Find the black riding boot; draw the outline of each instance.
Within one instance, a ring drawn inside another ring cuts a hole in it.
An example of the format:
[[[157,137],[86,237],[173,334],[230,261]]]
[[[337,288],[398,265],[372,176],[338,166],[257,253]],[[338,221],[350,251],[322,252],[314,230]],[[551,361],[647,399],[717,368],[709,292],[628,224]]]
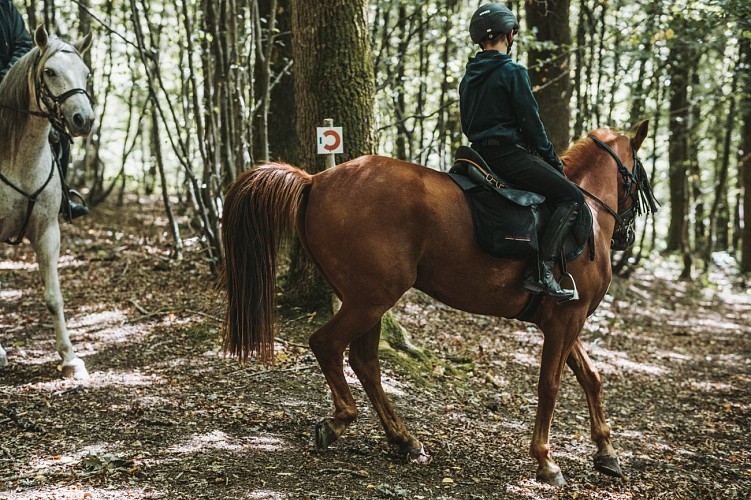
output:
[[[53,151],[56,156],[59,163],[62,177],[61,182],[63,193],[60,210],[60,212],[65,220],[69,222],[74,219],[89,214],[89,210],[82,196],[76,191],[68,189],[65,179],[67,172],[70,155],[70,142],[68,137],[63,134],[59,134],[54,129],[50,134],[50,141],[53,146]],[[81,204],[71,201],[71,196],[74,196],[81,200]]]
[[[537,265],[532,265],[523,282],[523,287],[533,293],[543,293],[561,302],[573,299],[575,294],[574,290],[561,288],[559,283],[555,279],[553,272],[556,259],[560,254],[563,245],[571,227],[576,219],[580,205],[574,201],[558,205],[552,215],[544,232],[538,257]]]

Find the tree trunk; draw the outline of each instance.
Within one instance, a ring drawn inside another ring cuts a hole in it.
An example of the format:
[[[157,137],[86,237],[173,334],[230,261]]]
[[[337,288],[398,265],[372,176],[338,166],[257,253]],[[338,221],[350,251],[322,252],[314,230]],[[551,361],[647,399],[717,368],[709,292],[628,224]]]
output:
[[[741,113],[742,117],[741,152],[739,163],[740,174],[743,180],[743,227],[741,257],[741,271],[745,273],[751,273],[751,78],[749,69],[751,65],[751,40],[744,37],[741,41],[741,50],[743,54],[743,62],[741,78]]]
[[[528,0],[526,9],[528,26],[537,29],[537,41],[551,41],[557,46],[551,50],[529,50],[530,79],[547,133],[557,152],[565,149],[570,141],[570,106],[571,90],[568,53],[571,41],[569,22],[569,0],[549,0],[542,2]]]
[[[689,112],[688,91],[690,54],[684,44],[678,44],[671,49],[671,70],[669,103],[670,115],[669,160],[670,221],[668,230],[667,251],[686,251],[688,230],[687,225],[688,204],[687,181],[686,174],[689,170],[688,137],[688,126]]]
[[[374,75],[367,18],[367,0],[324,0],[313,2],[306,0],[292,0],[293,53],[295,64],[295,98],[297,113],[296,131],[300,142],[298,156],[301,167],[314,174],[324,169],[323,158],[316,154],[316,129],[325,118],[332,118],[335,126],[343,127],[344,151],[341,160],[348,160],[374,151]],[[288,300],[307,311],[331,312],[330,289],[306,257],[298,241],[293,246],[286,292]]]

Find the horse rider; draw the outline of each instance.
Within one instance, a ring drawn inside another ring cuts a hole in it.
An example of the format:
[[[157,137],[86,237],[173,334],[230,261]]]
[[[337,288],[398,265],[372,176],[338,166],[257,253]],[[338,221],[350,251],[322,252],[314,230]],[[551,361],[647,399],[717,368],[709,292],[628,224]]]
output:
[[[0,82],[4,77],[10,67],[32,48],[32,39],[19,12],[10,0],[0,0]],[[88,214],[90,210],[84,205],[70,201],[70,193],[80,197],[79,193],[68,189],[65,178],[67,172],[70,154],[70,138],[64,131],[60,133],[53,129],[50,134],[50,140],[55,154],[59,161],[63,178],[61,183],[65,191],[62,198],[61,213],[68,222],[73,219]]]
[[[478,8],[471,18],[469,29],[471,40],[480,46],[481,51],[469,59],[459,89],[462,130],[477,151],[495,173],[518,188],[536,192],[545,196],[552,215],[543,234],[536,262],[530,266],[523,281],[523,287],[531,293],[548,295],[560,302],[572,299],[575,291],[561,288],[554,276],[553,269],[556,259],[584,201],[580,190],[564,176],[562,163],[546,134],[533,93],[526,68],[512,59],[510,53],[519,25],[513,13],[507,7],[497,4],[487,4]]]

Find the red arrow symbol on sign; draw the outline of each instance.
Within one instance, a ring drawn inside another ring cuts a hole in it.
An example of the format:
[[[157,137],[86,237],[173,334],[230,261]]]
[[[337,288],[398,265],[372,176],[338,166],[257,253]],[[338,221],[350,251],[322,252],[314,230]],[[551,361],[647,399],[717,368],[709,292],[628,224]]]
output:
[[[332,130],[324,131],[322,135],[327,138],[329,137],[333,137],[333,144],[323,144],[323,148],[329,151],[333,151],[337,149],[341,143],[341,139],[338,133]]]

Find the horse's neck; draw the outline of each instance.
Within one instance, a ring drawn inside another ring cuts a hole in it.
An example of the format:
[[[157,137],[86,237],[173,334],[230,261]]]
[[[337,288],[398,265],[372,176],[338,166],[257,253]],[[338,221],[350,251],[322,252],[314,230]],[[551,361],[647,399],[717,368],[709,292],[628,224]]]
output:
[[[612,180],[604,176],[598,165],[585,165],[574,165],[569,169],[566,170],[566,174],[571,181],[593,195],[617,212],[618,209],[617,180],[617,174]],[[615,224],[613,217],[606,211],[599,206],[597,202],[585,194],[584,197],[585,201],[593,210],[593,214],[599,221],[600,226],[610,228],[611,224]]]
[[[39,180],[44,178],[48,175],[52,159],[51,150],[49,143],[50,124],[48,120],[31,116],[25,128],[24,133],[15,149],[14,154],[0,158],[0,172],[8,178],[17,183],[29,187],[37,185]]]

